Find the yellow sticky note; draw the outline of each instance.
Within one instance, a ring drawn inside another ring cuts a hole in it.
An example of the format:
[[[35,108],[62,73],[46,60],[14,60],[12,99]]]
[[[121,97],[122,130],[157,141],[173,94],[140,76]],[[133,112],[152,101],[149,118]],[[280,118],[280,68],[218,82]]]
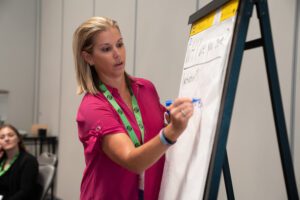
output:
[[[212,26],[213,24],[214,19],[215,15],[215,12],[213,12],[208,15],[200,19],[193,24],[191,29],[190,36],[191,36],[203,31],[204,30]]]
[[[237,11],[238,7],[239,0],[231,0],[231,1],[227,3],[222,7],[221,12],[221,18],[220,20],[221,22],[235,15]]]

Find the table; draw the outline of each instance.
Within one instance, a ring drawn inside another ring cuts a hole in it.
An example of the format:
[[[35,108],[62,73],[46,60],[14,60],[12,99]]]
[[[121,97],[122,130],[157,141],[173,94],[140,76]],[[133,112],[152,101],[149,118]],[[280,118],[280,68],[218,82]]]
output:
[[[57,136],[51,136],[41,137],[33,135],[27,135],[23,136],[24,145],[34,145],[35,151],[35,156],[39,156],[38,155],[42,153],[44,148],[44,145],[47,145],[47,151],[52,153],[54,154],[56,153],[57,143],[58,145],[58,140]],[[39,154],[38,153],[38,146],[39,148]]]

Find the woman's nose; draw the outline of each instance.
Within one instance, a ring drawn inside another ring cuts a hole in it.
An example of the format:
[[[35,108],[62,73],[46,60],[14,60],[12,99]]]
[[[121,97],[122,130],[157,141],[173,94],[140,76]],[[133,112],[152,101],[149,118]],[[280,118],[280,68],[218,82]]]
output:
[[[113,57],[116,59],[120,57],[120,53],[118,49],[116,48],[114,48],[113,53]]]

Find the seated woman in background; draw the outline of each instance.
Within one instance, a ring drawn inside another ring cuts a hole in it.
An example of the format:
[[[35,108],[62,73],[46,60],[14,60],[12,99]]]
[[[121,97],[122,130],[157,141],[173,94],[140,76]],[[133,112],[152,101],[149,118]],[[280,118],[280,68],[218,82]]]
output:
[[[17,129],[11,125],[8,124],[0,126],[0,200],[37,200],[39,192],[38,187],[37,181],[38,175],[38,164],[37,159],[26,151],[23,143],[22,138]]]

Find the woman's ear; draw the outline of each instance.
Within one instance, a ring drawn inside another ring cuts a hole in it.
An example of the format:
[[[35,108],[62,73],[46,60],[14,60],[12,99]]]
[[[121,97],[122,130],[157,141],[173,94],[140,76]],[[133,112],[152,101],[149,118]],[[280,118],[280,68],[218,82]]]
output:
[[[94,65],[93,59],[91,55],[87,52],[86,51],[82,51],[81,54],[83,58],[85,61],[86,62],[90,65],[92,65],[90,66]]]

